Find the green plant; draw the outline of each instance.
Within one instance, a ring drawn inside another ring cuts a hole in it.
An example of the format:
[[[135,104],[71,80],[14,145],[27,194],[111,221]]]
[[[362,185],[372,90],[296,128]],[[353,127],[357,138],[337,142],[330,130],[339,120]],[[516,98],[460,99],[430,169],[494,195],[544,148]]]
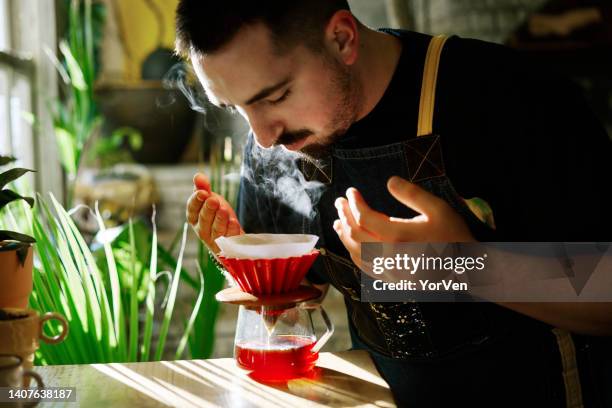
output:
[[[68,9],[69,18],[67,38],[60,41],[59,47],[62,57],[62,62],[56,64],[65,84],[65,101],[56,101],[55,106],[54,125],[61,163],[68,176],[74,181],[82,158],[82,153],[86,144],[101,124],[101,118],[97,111],[93,90],[95,77],[94,38],[92,22],[92,0],[71,0]]]
[[[41,344],[36,354],[36,364],[73,364],[159,360],[168,350],[166,343],[167,329],[172,318],[181,274],[187,227],[183,228],[179,257],[174,264],[174,272],[171,276],[165,307],[156,308],[156,285],[160,276],[158,272],[157,233],[153,223],[149,270],[143,277],[142,293],[139,297],[138,285],[132,285],[126,293],[119,275],[119,268],[110,240],[103,241],[104,259],[108,276],[103,274],[86,242],[67,212],[52,195],[49,204],[39,196],[39,207],[30,212],[24,205],[10,210],[10,219],[26,218],[32,229],[31,234],[37,239],[36,258],[33,276],[34,289],[30,301],[30,307],[41,312],[55,311],[65,315],[69,323],[70,332],[66,340],[58,345]],[[128,227],[131,265],[125,273],[138,276],[138,263],[137,240],[134,224],[130,223]],[[184,354],[186,342],[192,327],[187,324],[183,337],[174,353],[175,358],[179,358]],[[56,335],[61,328],[51,325],[43,329],[50,335]],[[162,327],[158,339],[153,338],[153,326],[156,321]],[[102,232],[106,231],[102,218],[96,209],[95,216]],[[200,276],[198,299],[203,297],[203,277]],[[139,316],[142,312],[145,321],[139,322]],[[189,321],[196,319],[194,310]]]
[[[113,131],[111,135],[107,137],[98,137],[93,145],[87,161],[95,163],[101,168],[106,168],[120,163],[135,162],[130,151],[136,151],[141,149],[143,144],[142,135],[138,130],[128,127],[122,127]]]
[[[98,110],[94,95],[94,85],[97,72],[96,53],[101,37],[102,26],[104,21],[104,4],[94,3],[90,0],[66,0],[68,4],[68,24],[66,38],[60,41],[59,48],[63,61],[54,61],[64,83],[64,97],[53,103],[54,119],[54,127],[61,164],[68,177],[67,207],[71,207],[74,199],[74,184],[78,176],[79,170],[86,158],[86,152],[90,151],[89,159],[93,158],[100,167],[107,167],[122,161],[133,161],[130,152],[123,148],[126,141],[132,150],[139,150],[142,145],[142,137],[139,131],[127,127],[119,128],[108,136],[100,133],[104,119]]]
[[[27,202],[30,207],[34,207],[34,199],[30,197],[24,197],[12,190],[6,188],[7,185],[29,172],[34,172],[32,170],[21,168],[14,168],[0,173],[0,211],[4,209],[9,203],[19,200]],[[36,242],[34,238],[30,236],[13,231],[7,230],[0,230],[0,250],[16,250],[22,265],[25,260],[29,247]],[[0,166],[4,166],[15,161],[14,157],[0,156]]]

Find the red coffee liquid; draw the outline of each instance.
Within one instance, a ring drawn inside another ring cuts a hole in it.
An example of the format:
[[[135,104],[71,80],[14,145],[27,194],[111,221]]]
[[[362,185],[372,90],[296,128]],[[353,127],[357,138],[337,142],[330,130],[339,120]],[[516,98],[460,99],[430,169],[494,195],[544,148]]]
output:
[[[235,348],[235,357],[239,366],[244,369],[252,371],[257,378],[268,380],[281,381],[299,377],[307,373],[313,369],[318,358],[318,352],[312,352],[315,341],[308,337],[289,335],[285,336],[279,336],[272,340],[270,344],[259,342],[238,343]]]

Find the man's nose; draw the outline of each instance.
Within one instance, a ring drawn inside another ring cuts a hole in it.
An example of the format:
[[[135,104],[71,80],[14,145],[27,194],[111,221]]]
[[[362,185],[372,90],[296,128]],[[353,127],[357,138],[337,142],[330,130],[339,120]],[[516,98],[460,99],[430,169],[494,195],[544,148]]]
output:
[[[264,148],[269,148],[273,146],[276,141],[281,135],[283,131],[283,127],[280,122],[258,117],[252,115],[247,118],[252,131],[258,144]]]

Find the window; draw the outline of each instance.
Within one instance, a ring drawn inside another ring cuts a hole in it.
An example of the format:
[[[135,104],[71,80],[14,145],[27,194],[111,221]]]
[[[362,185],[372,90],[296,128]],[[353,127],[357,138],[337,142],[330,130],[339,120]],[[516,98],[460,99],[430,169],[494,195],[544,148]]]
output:
[[[42,193],[52,192],[61,198],[62,194],[61,172],[56,153],[52,119],[48,107],[51,100],[57,96],[57,82],[55,70],[51,61],[46,55],[45,49],[55,52],[55,2],[51,0],[0,0],[0,154],[15,156],[18,160],[18,165],[39,170],[35,175],[30,175],[30,185]]]

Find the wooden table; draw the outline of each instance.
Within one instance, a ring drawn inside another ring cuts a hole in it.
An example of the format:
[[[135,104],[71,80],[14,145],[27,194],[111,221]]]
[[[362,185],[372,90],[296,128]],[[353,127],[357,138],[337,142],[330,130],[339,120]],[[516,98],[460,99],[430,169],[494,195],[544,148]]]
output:
[[[347,351],[336,353],[321,353],[318,363],[319,373],[316,379],[299,379],[276,385],[264,384],[254,381],[229,358],[205,360],[188,360],[161,362],[78,365],[35,367],[35,371],[41,374],[47,386],[60,387],[76,387],[77,403],[40,403],[42,407],[60,406],[105,407],[152,407],[156,406],[199,407],[286,407],[290,408],[307,407],[395,407],[387,383],[380,377],[367,353],[360,351]]]

